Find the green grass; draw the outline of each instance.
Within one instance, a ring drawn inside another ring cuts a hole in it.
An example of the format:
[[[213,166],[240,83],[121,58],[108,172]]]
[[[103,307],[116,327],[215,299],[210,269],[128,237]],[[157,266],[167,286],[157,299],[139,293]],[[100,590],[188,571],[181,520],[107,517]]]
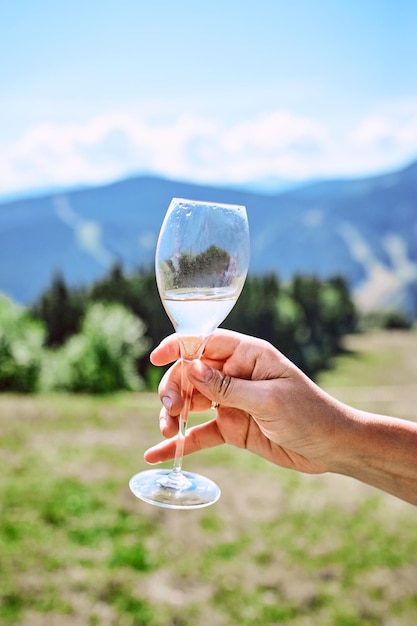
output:
[[[413,349],[417,344],[417,336],[415,332],[391,331],[393,332],[376,332],[365,335],[359,334],[348,337],[346,344],[346,352],[333,360],[335,368],[323,373],[319,377],[320,383],[325,386],[355,387],[360,386],[381,386],[401,383],[406,381],[415,382],[415,367]]]
[[[223,495],[217,505],[196,512],[168,511],[139,502],[126,487],[130,476],[144,467],[143,450],[160,439],[157,424],[159,401],[156,395],[143,393],[97,398],[59,395],[35,397],[0,396],[0,625],[181,626],[289,625],[294,626],[372,626],[388,624],[408,626],[417,622],[417,529],[415,508],[346,478],[335,476],[309,477],[276,468],[244,452],[230,448],[213,449],[186,459],[186,466],[210,475],[221,484]],[[389,387],[400,402],[396,408],[387,396],[388,406],[412,415],[416,397],[395,393],[394,386],[412,381],[416,336],[400,337],[397,342],[390,336],[356,338],[355,350],[338,360],[335,371],[323,375],[323,384],[330,389],[348,393],[351,400],[361,402],[366,390]],[[389,369],[395,362],[396,374],[389,378]]]

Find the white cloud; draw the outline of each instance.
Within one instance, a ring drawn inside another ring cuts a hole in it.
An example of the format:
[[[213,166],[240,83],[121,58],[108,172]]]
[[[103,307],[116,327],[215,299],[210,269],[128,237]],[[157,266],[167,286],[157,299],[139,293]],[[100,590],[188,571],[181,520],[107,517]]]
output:
[[[258,116],[257,118],[242,122],[231,128],[227,133],[224,140],[224,144],[227,149],[236,154],[250,150],[258,150],[264,153],[269,151],[273,154],[282,150],[287,151],[300,142],[322,143],[326,138],[325,130],[318,124],[309,118],[296,115],[286,111],[277,111]]]
[[[417,154],[417,101],[407,107],[400,106],[396,109],[378,112],[365,116],[349,138],[349,149],[353,152],[357,151],[362,156],[361,162],[371,162],[378,166],[416,158]]]
[[[115,113],[96,117],[82,124],[41,124],[7,145],[0,146],[0,194],[36,187],[105,182],[133,172],[147,171],[172,177],[197,181],[229,183],[259,180],[275,177],[294,180],[318,177],[366,174],[399,166],[417,156],[417,102],[405,107],[371,113],[363,117],[356,128],[336,132],[330,125],[289,111],[271,111],[226,125],[215,118],[188,114],[160,123],[142,114]]]

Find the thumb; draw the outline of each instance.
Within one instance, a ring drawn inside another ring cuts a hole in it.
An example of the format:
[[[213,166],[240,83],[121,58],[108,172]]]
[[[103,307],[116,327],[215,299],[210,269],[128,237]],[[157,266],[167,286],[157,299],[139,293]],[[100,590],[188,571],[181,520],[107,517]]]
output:
[[[254,393],[254,389],[249,387],[255,383],[251,381],[231,377],[216,369],[211,367],[203,361],[196,359],[190,364],[188,372],[188,378],[193,385],[199,392],[210,400],[222,405],[242,409],[248,412],[255,411],[256,407],[259,408],[259,395]]]

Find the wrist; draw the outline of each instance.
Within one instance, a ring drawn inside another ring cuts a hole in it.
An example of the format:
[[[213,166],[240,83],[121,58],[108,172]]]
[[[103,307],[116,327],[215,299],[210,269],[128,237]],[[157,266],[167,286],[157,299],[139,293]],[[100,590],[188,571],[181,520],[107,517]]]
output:
[[[417,505],[417,463],[416,459],[417,439],[417,424],[413,422],[369,413],[345,407],[344,419],[340,424],[340,430],[334,456],[329,464],[330,471],[352,477]]]

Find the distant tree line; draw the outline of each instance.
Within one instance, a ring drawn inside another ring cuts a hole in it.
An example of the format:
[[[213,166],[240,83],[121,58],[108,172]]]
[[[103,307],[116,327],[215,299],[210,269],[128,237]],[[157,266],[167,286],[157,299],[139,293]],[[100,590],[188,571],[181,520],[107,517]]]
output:
[[[322,369],[328,367],[331,358],[341,350],[341,337],[355,329],[357,315],[345,280],[339,276],[323,281],[313,276],[296,276],[287,283],[282,283],[274,273],[269,275],[248,277],[240,298],[222,326],[263,338],[271,342],[312,377]],[[92,303],[118,303],[144,323],[144,337],[147,341],[148,350],[137,356],[136,365],[138,373],[152,387],[158,375],[149,364],[148,351],[158,344],[163,337],[173,332],[173,328],[164,310],[157,290],[154,270],[144,269],[126,275],[120,265],[115,265],[107,275],[88,288],[69,288],[61,275],[55,275],[50,286],[31,308],[31,315],[46,327],[45,343],[52,350],[62,346],[73,336],[80,332],[86,312]]]
[[[0,391],[32,392],[39,390],[63,390],[75,392],[103,393],[123,389],[156,389],[162,372],[149,363],[149,351],[174,330],[162,306],[153,270],[143,269],[131,274],[124,273],[119,265],[115,265],[108,274],[87,288],[69,287],[61,275],[56,275],[48,288],[30,308],[20,307],[0,294]],[[296,276],[285,284],[275,274],[248,277],[240,298],[222,326],[269,340],[311,377],[330,364],[331,358],[341,350],[341,340],[345,334],[354,331],[357,323],[357,315],[346,282],[340,276],[323,281],[313,276]]]

